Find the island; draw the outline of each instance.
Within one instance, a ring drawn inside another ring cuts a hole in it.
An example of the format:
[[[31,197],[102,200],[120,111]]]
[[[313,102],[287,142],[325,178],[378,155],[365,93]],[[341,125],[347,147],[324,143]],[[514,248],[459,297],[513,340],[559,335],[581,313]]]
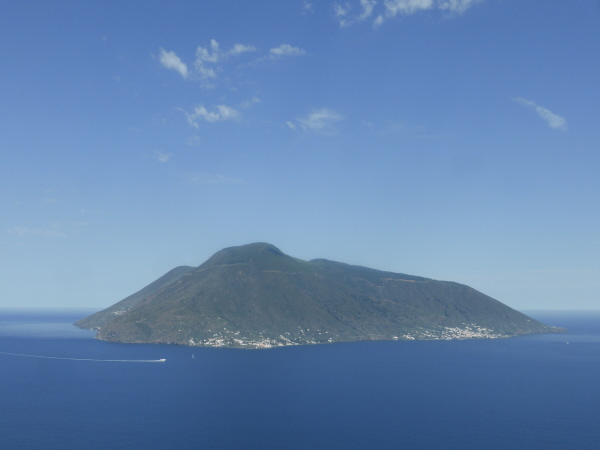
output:
[[[547,326],[468,286],[453,282],[384,271],[322,259],[307,261],[288,256],[269,243],[255,243],[222,249],[198,267],[182,266],[174,269],[136,293],[103,310],[75,322],[79,328],[98,329],[97,338],[108,342],[174,344],[211,347],[268,348],[285,346],[371,340],[425,340],[440,339],[501,338],[526,334],[562,332],[562,328]]]

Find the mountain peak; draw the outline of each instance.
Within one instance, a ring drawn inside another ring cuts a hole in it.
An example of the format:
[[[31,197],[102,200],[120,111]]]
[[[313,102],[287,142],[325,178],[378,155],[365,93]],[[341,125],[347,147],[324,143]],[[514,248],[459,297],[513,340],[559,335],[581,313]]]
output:
[[[282,264],[284,259],[288,263],[295,260],[284,253],[272,244],[261,242],[225,248],[216,253],[198,268],[203,269],[213,266],[217,266],[237,264],[250,264],[264,266],[263,269],[269,266],[274,269],[278,268]]]

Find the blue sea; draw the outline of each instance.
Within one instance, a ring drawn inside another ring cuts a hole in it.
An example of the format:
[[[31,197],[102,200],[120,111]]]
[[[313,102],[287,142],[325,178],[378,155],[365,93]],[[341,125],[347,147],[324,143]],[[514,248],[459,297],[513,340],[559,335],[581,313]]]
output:
[[[495,340],[363,342],[256,350],[194,348],[179,346],[113,344],[95,340],[94,332],[78,329],[70,324],[90,312],[0,312],[0,449],[425,449],[600,449],[600,312],[527,312],[547,324],[569,328],[568,334],[537,335]]]

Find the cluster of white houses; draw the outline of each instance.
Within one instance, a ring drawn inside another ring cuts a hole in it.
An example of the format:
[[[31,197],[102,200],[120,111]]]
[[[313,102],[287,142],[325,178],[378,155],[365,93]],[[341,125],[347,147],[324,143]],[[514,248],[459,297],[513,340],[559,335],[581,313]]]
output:
[[[464,339],[485,338],[490,339],[507,337],[484,327],[464,324],[463,327],[440,327],[433,329],[420,328],[410,333],[397,336],[368,336],[346,339],[330,335],[326,332],[316,332],[321,336],[318,340],[308,337],[302,329],[302,336],[294,338],[287,332],[275,338],[269,338],[261,336],[254,338],[248,338],[240,335],[239,331],[234,332],[226,329],[215,333],[209,338],[203,339],[189,339],[189,346],[224,347],[253,348],[269,348],[293,345],[303,345],[329,343],[352,340],[352,341],[363,340],[445,340]]]

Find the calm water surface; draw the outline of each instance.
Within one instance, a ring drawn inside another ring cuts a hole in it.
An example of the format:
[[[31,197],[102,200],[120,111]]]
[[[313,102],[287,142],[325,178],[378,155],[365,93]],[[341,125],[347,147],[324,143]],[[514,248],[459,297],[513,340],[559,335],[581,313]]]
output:
[[[23,314],[0,310],[0,362],[0,448],[5,449],[366,449],[598,449],[600,438],[600,313],[527,312],[547,324],[569,328],[569,334],[538,335],[496,340],[394,342],[370,342],[281,348],[267,350],[205,349],[176,346],[111,344],[92,339],[95,333],[78,329],[70,324],[88,313],[77,312]],[[6,353],[80,359],[53,359],[11,355]],[[156,360],[166,358],[164,363],[124,362],[128,360]]]

